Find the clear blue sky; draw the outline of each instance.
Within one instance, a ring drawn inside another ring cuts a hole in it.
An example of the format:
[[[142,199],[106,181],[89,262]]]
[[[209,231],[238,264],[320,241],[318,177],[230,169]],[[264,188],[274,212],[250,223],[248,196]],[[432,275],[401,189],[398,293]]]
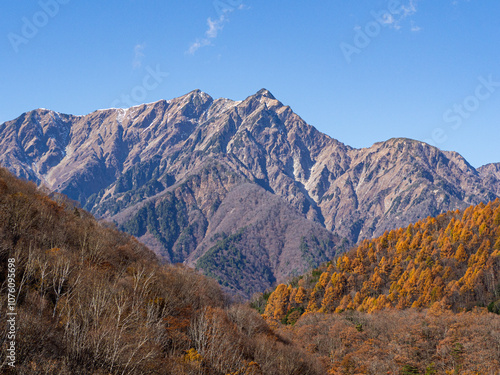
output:
[[[320,131],[354,147],[364,147],[396,136],[432,141],[442,149],[459,151],[474,166],[500,161],[500,74],[500,0],[452,0],[320,0],[311,2],[275,0],[186,0],[180,1],[122,0],[46,0],[36,1],[18,0],[3,2],[0,17],[0,82],[2,93],[0,104],[0,122],[15,118],[23,112],[41,107],[74,114],[86,114],[96,109],[173,98],[198,88],[213,96],[241,100],[264,87]]]

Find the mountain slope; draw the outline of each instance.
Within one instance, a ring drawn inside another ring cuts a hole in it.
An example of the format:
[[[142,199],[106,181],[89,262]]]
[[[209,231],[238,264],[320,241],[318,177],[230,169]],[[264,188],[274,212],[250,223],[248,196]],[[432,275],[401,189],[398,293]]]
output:
[[[369,312],[393,308],[427,308],[436,305],[456,311],[469,310],[476,306],[487,306],[490,311],[500,313],[500,198],[485,205],[471,206],[463,212],[455,211],[417,222],[413,225],[388,232],[376,239],[363,241],[360,245],[341,256],[295,281],[294,286],[281,284],[269,297],[265,311],[267,317],[294,324],[300,314],[295,313],[291,322],[289,317],[294,311],[311,312],[338,313],[348,309]]]
[[[500,222],[500,199],[485,205],[471,206],[462,212],[454,211],[420,221],[413,225],[388,232],[373,240],[366,240],[346,253],[285,285],[279,284],[272,293],[262,294],[252,302],[252,306],[264,314],[269,324],[293,341],[300,342],[303,348],[321,357],[329,366],[328,374],[441,374],[464,373],[497,374],[500,367]]]
[[[272,331],[258,314],[246,306],[231,304],[215,281],[182,266],[162,265],[153,253],[132,237],[96,220],[89,213],[75,207],[65,198],[57,194],[54,201],[33,184],[18,179],[0,167],[0,301],[11,315],[0,321],[0,341],[5,349],[1,353],[0,372],[7,375],[24,374],[111,374],[115,375],[170,374],[186,375],[193,374],[250,374],[273,375],[281,372],[313,375],[325,373],[318,360],[310,357],[294,343],[286,342]]]
[[[94,215],[114,221],[170,261],[197,265],[207,272],[222,258],[214,255],[230,242],[232,251],[223,250],[224,258],[229,257],[227,271],[214,275],[230,287],[241,291],[241,284],[254,285],[250,276],[259,274],[264,281],[244,291],[247,295],[313,266],[359,240],[382,234],[385,230],[405,225],[427,216],[495,199],[499,193],[495,181],[478,172],[456,153],[444,152],[423,143],[406,139],[393,139],[359,151],[319,132],[280,102],[268,90],[264,89],[240,102],[213,98],[198,90],[181,97],[124,109],[100,110],[85,116],[69,116],[46,110],[31,111],[0,126],[0,163],[19,176],[39,182],[78,201]],[[243,220],[238,198],[246,188],[258,198],[256,204],[246,198],[242,211],[277,218],[272,220]],[[298,228],[293,241],[288,240],[287,231],[275,231],[283,227]],[[228,278],[237,263],[241,268],[236,274],[240,281]],[[274,242],[264,239],[272,234],[278,236]],[[220,227],[222,211],[227,224]],[[268,206],[276,208],[270,211],[262,210]],[[304,219],[317,223],[305,225]]]

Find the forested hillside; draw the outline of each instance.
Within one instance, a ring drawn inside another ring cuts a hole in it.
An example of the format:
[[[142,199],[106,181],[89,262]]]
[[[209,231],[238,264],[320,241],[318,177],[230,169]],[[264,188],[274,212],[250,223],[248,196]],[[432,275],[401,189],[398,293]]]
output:
[[[247,306],[230,303],[216,282],[181,266],[160,266],[154,254],[133,238],[97,221],[89,214],[73,205],[65,198],[57,195],[50,198],[33,184],[18,180],[4,169],[0,169],[0,277],[2,314],[6,311],[9,286],[7,279],[9,259],[13,259],[16,270],[15,284],[17,329],[15,339],[16,367],[8,366],[6,349],[12,338],[7,338],[7,319],[0,320],[0,373],[5,374],[61,375],[92,374],[248,374],[323,374],[317,359],[308,357],[303,349],[275,334],[258,314]]]
[[[455,311],[459,311],[477,306],[487,306],[492,311],[498,311],[500,295],[500,199],[486,205],[482,204],[467,209],[463,212],[450,212],[434,218],[428,218],[413,225],[388,232],[375,240],[365,240],[356,248],[315,270],[305,277],[301,277],[288,286],[282,284],[271,294],[266,309],[266,315],[281,320],[290,309],[301,309],[305,312],[339,312],[351,308],[365,313],[392,307],[400,309],[430,307],[436,302]]]
[[[359,246],[286,285],[281,283],[272,293],[261,296],[252,303],[273,324],[288,333],[312,352],[322,356],[329,365],[332,374],[383,373],[424,374],[497,374],[500,367],[500,319],[496,314],[500,313],[500,200],[468,208],[463,212],[455,211],[421,221],[413,225],[386,233],[377,239],[363,241]]]

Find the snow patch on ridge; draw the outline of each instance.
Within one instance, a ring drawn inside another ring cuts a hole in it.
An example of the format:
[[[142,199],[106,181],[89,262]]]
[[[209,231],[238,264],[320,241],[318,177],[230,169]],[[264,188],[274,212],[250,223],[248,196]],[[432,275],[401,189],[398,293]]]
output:
[[[152,127],[157,121],[158,123],[158,118],[155,118],[153,122],[141,131],[141,135],[142,134]]]

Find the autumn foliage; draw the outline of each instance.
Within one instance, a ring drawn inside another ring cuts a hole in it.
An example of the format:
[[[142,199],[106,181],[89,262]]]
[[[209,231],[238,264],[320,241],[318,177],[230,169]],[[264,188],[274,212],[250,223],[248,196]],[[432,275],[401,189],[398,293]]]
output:
[[[499,316],[493,313],[500,313],[500,199],[493,202],[468,208],[464,212],[454,211],[421,221],[413,225],[388,232],[376,239],[363,241],[359,246],[304,276],[278,286],[269,296],[263,313],[270,324],[282,330],[290,324],[289,332],[310,351],[322,353],[332,374],[383,373],[431,374],[464,373],[496,374],[500,366]],[[342,350],[335,351],[330,345],[318,350],[317,341],[337,341]],[[368,330],[362,321],[366,321],[377,333]],[[353,315],[355,321],[348,322]]]
[[[500,297],[500,200],[470,208],[462,212],[451,212],[421,221],[406,228],[391,231],[376,239],[363,241],[359,246],[288,285],[279,285],[270,296],[265,311],[266,316],[280,321],[294,308],[302,307],[305,313],[318,312],[340,312],[349,309],[365,312],[372,312],[389,308],[427,308],[436,303],[454,311],[468,310],[476,306],[488,306],[493,310]]]

